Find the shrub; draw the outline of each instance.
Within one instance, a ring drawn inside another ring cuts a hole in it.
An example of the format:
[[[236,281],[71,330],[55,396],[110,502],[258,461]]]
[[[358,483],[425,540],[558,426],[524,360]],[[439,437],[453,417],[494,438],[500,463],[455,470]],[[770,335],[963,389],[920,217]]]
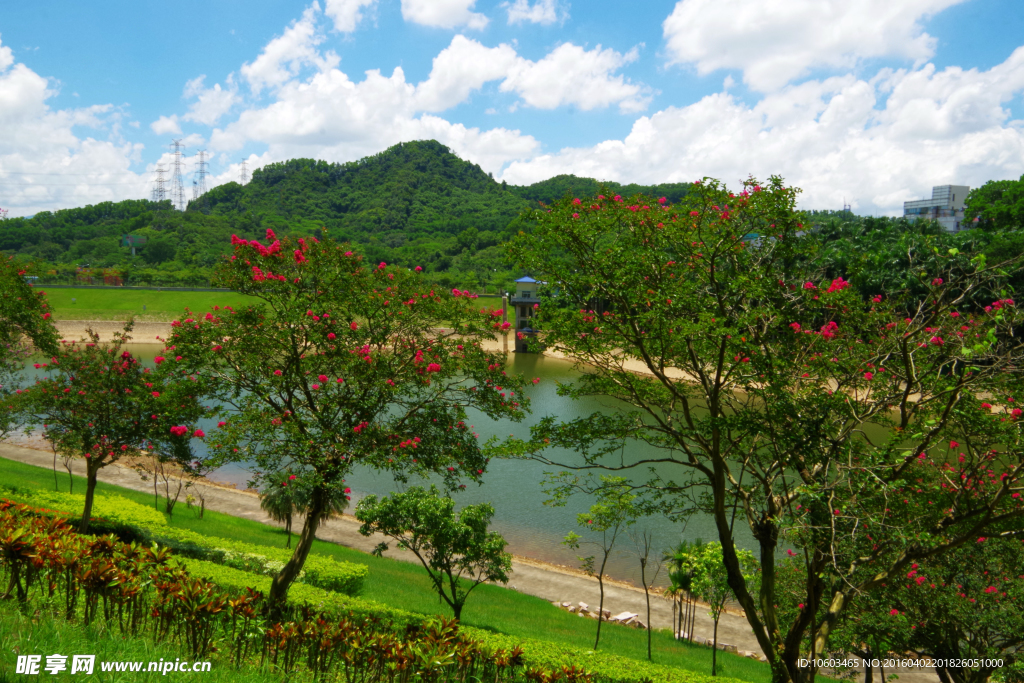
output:
[[[211,562],[244,571],[265,576],[275,576],[290,558],[292,551],[281,548],[251,544],[235,540],[211,537],[189,530],[168,526],[144,530],[146,540],[168,547],[177,555]],[[299,583],[352,596],[359,594],[368,572],[368,567],[360,564],[336,561],[331,557],[309,554],[298,579]]]
[[[144,530],[156,527],[167,527],[166,517],[162,513],[121,496],[96,494],[92,515],[112,523]],[[35,489],[19,489],[12,487],[7,487],[0,492],[4,497],[36,507],[43,508],[67,514],[70,518],[79,516],[84,508],[85,495]]]

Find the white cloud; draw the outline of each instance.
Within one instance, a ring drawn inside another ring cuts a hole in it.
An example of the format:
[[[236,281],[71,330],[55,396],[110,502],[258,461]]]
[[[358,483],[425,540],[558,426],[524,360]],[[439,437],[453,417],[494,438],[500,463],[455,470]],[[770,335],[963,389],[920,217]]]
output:
[[[635,112],[645,109],[650,99],[645,88],[628,82],[622,75],[613,76],[613,72],[638,59],[638,51],[635,47],[623,55],[612,49],[601,49],[600,45],[589,51],[570,43],[564,43],[537,62],[519,60],[499,88],[506,92],[517,92],[529,106],[544,109],[552,109],[566,105],[573,105],[585,110],[605,107],[617,103],[622,112]]]
[[[182,116],[182,120],[191,121],[205,125],[212,126],[236,104],[242,100],[238,95],[236,86],[230,74],[227,80],[227,89],[222,89],[219,83],[210,88],[204,88],[205,74],[187,82],[184,91],[184,97],[188,99],[194,98],[198,99],[190,107],[189,112]]]
[[[292,22],[282,35],[271,40],[253,62],[244,64],[240,70],[255,95],[259,95],[263,88],[277,88],[296,76],[304,66],[310,66],[322,72],[337,66],[341,59],[331,50],[322,55],[316,48],[325,39],[317,26],[317,16],[320,10],[318,5],[315,1],[311,6],[304,11],[301,18]]]
[[[448,47],[443,50],[434,58],[431,72],[427,80],[416,87],[417,104],[424,111],[442,111],[465,101],[474,90],[478,90],[487,82],[504,78],[520,60],[513,48],[504,43],[494,48],[488,48],[476,41],[457,34]]]
[[[450,29],[460,26],[465,26],[470,29],[481,30],[487,26],[489,20],[483,14],[471,12],[476,0],[401,0],[402,17],[407,21],[431,27],[446,28]]]
[[[922,31],[920,20],[966,0],[754,0],[680,0],[662,26],[670,63],[695,64],[700,76],[721,69],[741,69],[745,83],[763,93],[774,90],[818,67],[852,69],[862,60],[870,58],[897,57],[923,62],[934,55],[935,39]]]
[[[175,114],[170,116],[161,116],[150,124],[151,130],[158,135],[173,134],[180,134],[181,130],[178,122],[178,118]]]
[[[788,183],[803,188],[802,205],[811,208],[839,208],[844,198],[861,212],[900,214],[904,200],[929,196],[932,184],[980,185],[990,179],[1024,175],[1024,121],[1013,121],[1004,105],[1024,91],[1024,46],[988,72],[952,67],[939,71],[929,64],[917,70],[883,70],[869,81],[848,75],[786,87],[750,107],[727,93],[712,94],[689,106],[669,108],[637,120],[628,136],[584,148],[571,148],[510,164],[501,177],[512,183],[529,183],[563,173],[634,182],[687,182],[708,175],[735,185],[750,174],[763,179],[772,174],[782,175]]]
[[[568,2],[563,8],[557,0],[537,0],[531,5],[529,0],[515,0],[514,3],[502,3],[507,8],[508,24],[512,25],[526,22],[544,25],[549,25],[568,20]]]
[[[98,105],[76,109],[52,110],[46,101],[56,94],[46,79],[16,60],[10,48],[0,45],[0,145],[0,182],[4,186],[3,206],[15,216],[62,208],[148,195],[149,179],[132,172],[129,167],[139,156],[142,146],[124,141],[117,132],[123,114],[110,105]],[[107,140],[77,137],[75,127],[87,127],[107,135]]]
[[[324,11],[325,15],[332,19],[334,24],[334,30],[343,33],[350,33],[355,31],[363,16],[363,7],[372,8],[378,0],[325,0],[325,6]]]
[[[514,48],[504,43],[491,49],[474,40],[457,34],[448,47],[435,56],[429,78],[416,86],[417,106],[424,111],[442,111],[466,101],[472,92],[480,89],[486,82],[501,80],[500,91],[518,94],[527,105],[540,109],[552,109],[569,105],[589,110],[617,104],[622,112],[633,112],[645,109],[649,101],[649,88],[630,83],[621,75],[613,75],[616,71],[639,58],[636,47],[624,54],[598,46],[590,51],[570,43],[561,44],[538,62],[519,57]]]

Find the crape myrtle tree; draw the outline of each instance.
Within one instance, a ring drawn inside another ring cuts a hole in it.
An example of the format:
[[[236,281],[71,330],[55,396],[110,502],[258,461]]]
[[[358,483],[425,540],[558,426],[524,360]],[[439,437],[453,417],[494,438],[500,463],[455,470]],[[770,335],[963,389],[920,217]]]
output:
[[[167,350],[211,383],[212,395],[232,413],[210,441],[218,460],[253,463],[253,485],[259,488],[290,468],[309,492],[304,523],[291,558],[272,582],[270,602],[281,605],[309,553],[316,529],[355,466],[364,465],[392,473],[398,480],[434,474],[448,490],[466,486],[463,481],[480,481],[488,464],[466,419],[470,407],[495,418],[522,419],[527,403],[521,395],[522,378],[506,376],[504,356],[486,351],[481,343],[493,337],[493,317],[477,311],[468,293],[431,290],[418,273],[381,264],[368,265],[345,246],[328,240],[276,238],[268,229],[267,244],[233,238],[234,254],[219,265],[218,282],[260,301],[243,309],[217,309],[174,323]]]
[[[533,230],[514,239],[510,254],[545,284],[535,320],[544,344],[580,364],[581,380],[559,390],[567,397],[601,396],[615,399],[606,410],[568,422],[547,416],[532,428],[530,441],[509,440],[495,450],[572,470],[611,471],[649,489],[675,520],[693,512],[709,515],[716,528],[730,585],[778,681],[812,681],[816,670],[798,666],[806,636],[815,652],[826,651],[833,628],[852,603],[909,571],[912,564],[950,551],[1024,517],[1020,413],[1022,348],[1013,331],[1019,313],[1001,284],[1019,265],[989,265],[983,258],[954,250],[913,253],[909,268],[926,286],[926,295],[912,303],[891,291],[863,301],[841,276],[827,282],[795,267],[815,245],[794,208],[797,191],[774,177],[765,186],[749,179],[735,195],[713,179],[700,180],[677,206],[646,197],[571,199],[532,214]],[[786,542],[802,550],[808,579],[801,602],[809,607],[781,620],[775,576],[777,553]],[[752,533],[762,573],[758,591],[747,588],[731,518]],[[991,303],[977,310],[963,304],[982,295]],[[620,455],[621,439],[632,439],[641,445]]]
[[[429,490],[415,485],[404,492],[378,499],[374,494],[363,498],[356,507],[355,516],[362,523],[359,532],[367,537],[377,532],[396,541],[399,548],[411,551],[423,565],[439,598],[449,605],[456,619],[461,619],[462,610],[471,592],[484,581],[508,583],[512,556],[505,551],[506,540],[497,532],[487,530],[494,513],[493,506],[487,503],[464,506],[456,515],[454,499],[442,495],[434,485]],[[389,548],[383,541],[372,552],[379,557]]]
[[[199,401],[202,390],[196,377],[171,364],[155,371],[144,367],[125,346],[129,342],[132,325],[129,321],[123,330],[114,333],[112,343],[100,343],[98,334],[87,329],[87,339],[80,342],[62,342],[55,356],[38,366],[47,374],[19,393],[16,407],[30,426],[43,426],[43,436],[53,444],[56,453],[86,460],[86,492],[80,527],[82,533],[88,530],[99,471],[128,456],[134,456],[147,447],[164,449],[181,459],[187,468],[193,459],[189,439],[204,436],[195,424],[209,412]]]
[[[908,571],[886,583],[865,605],[859,604],[840,621],[834,640],[837,647],[846,642],[845,649],[867,659],[884,659],[888,653],[915,652],[918,656],[949,664],[935,669],[943,683],[982,683],[998,672],[1007,681],[1021,680],[1024,631],[1024,540],[998,536],[981,538],[942,555],[911,564]],[[799,586],[805,579],[801,567],[795,566],[783,577]]]
[[[58,336],[51,319],[51,313],[43,292],[36,292],[25,279],[25,270],[10,257],[0,256],[0,438],[5,437],[17,424],[15,411],[11,396],[16,393],[22,381],[22,367],[31,354],[33,345],[40,353],[50,356],[56,353]]]

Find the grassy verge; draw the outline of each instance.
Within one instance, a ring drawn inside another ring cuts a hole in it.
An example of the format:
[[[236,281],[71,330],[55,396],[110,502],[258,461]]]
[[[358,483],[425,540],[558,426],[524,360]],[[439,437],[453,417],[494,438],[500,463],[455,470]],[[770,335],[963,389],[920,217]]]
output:
[[[87,678],[91,681],[133,683],[168,680],[157,672],[146,672],[149,662],[174,661],[182,655],[175,647],[158,645],[145,638],[124,638],[118,632],[107,629],[100,619],[89,626],[71,623],[35,613],[21,614],[14,601],[0,601],[0,683],[18,683],[27,680],[26,675],[15,673],[18,654],[42,655],[39,675],[33,678],[44,677],[49,680],[82,680],[84,673],[70,674],[73,655],[95,655],[93,674]],[[174,672],[171,676],[177,681],[228,681],[232,683],[270,683],[283,680],[285,676],[253,670],[236,670],[225,662],[212,662],[209,672]],[[141,671],[103,672],[101,662],[143,662]],[[67,670],[54,675],[44,670],[47,655],[66,655]]]
[[[54,318],[58,320],[125,320],[132,314],[145,321],[169,321],[180,318],[183,310],[187,307],[194,311],[206,311],[217,305],[239,307],[256,300],[234,292],[167,291],[149,290],[69,288],[49,289],[40,285],[41,290],[46,292],[47,299],[53,309]]]
[[[544,640],[584,649],[592,648],[596,623],[557,609],[544,600],[496,586],[482,585],[476,590],[464,609],[462,622],[466,625],[515,637]],[[370,569],[361,597],[413,612],[451,616],[447,608],[440,604],[420,566],[387,558],[377,558],[362,552],[317,540],[312,550],[341,560],[365,564]],[[285,531],[267,525],[210,511],[200,520],[180,505],[170,524],[213,536],[236,539],[252,543],[284,547]],[[667,631],[654,632],[652,647],[655,663],[707,674],[711,671],[711,649],[676,642]],[[600,650],[637,660],[646,660],[646,632],[612,625],[606,625],[602,630]],[[54,480],[50,470],[0,458],[0,480],[21,487],[53,490]],[[765,664],[733,655],[718,653],[718,674],[755,683],[770,681],[770,671]],[[153,495],[100,482],[97,491],[125,496],[142,504],[153,505]],[[75,491],[85,491],[84,479],[76,477]],[[63,491],[67,489],[67,476],[65,472],[58,477]]]

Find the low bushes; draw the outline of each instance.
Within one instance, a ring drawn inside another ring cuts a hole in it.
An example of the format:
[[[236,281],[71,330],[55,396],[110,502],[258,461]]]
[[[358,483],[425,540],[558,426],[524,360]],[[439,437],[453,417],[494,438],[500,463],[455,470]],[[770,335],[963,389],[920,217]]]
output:
[[[156,528],[168,528],[165,516],[156,510],[120,496],[95,494],[92,516],[115,524],[144,530]],[[34,507],[47,509],[74,517],[80,516],[84,508],[85,495],[37,489],[19,489],[12,487],[4,487],[0,492],[2,496]]]
[[[158,643],[172,643],[185,650],[193,661],[215,656],[238,667],[253,666],[307,679],[407,683],[429,680],[437,683],[476,680],[512,683],[535,681],[589,682],[595,679],[575,667],[526,670],[520,648],[495,648],[465,636],[454,621],[425,620],[398,630],[393,622],[351,614],[343,616],[306,608],[296,620],[266,621],[263,596],[247,586],[241,591],[226,591],[220,585],[199,577],[171,558],[169,551],[122,543],[109,536],[98,538],[76,534],[63,520],[24,506],[2,501],[0,505],[0,580],[10,586],[3,598],[14,598],[22,608],[85,623],[103,622],[126,638],[141,636]],[[206,564],[230,579],[231,568]],[[362,601],[352,598],[341,598],[352,605]]]
[[[235,540],[211,537],[193,531],[164,525],[143,530],[145,540],[170,548],[176,555],[207,561],[264,576],[276,576],[292,555],[291,550],[247,543]],[[365,565],[336,561],[332,558],[319,555],[309,554],[297,582],[351,596],[359,594],[369,570]]]

